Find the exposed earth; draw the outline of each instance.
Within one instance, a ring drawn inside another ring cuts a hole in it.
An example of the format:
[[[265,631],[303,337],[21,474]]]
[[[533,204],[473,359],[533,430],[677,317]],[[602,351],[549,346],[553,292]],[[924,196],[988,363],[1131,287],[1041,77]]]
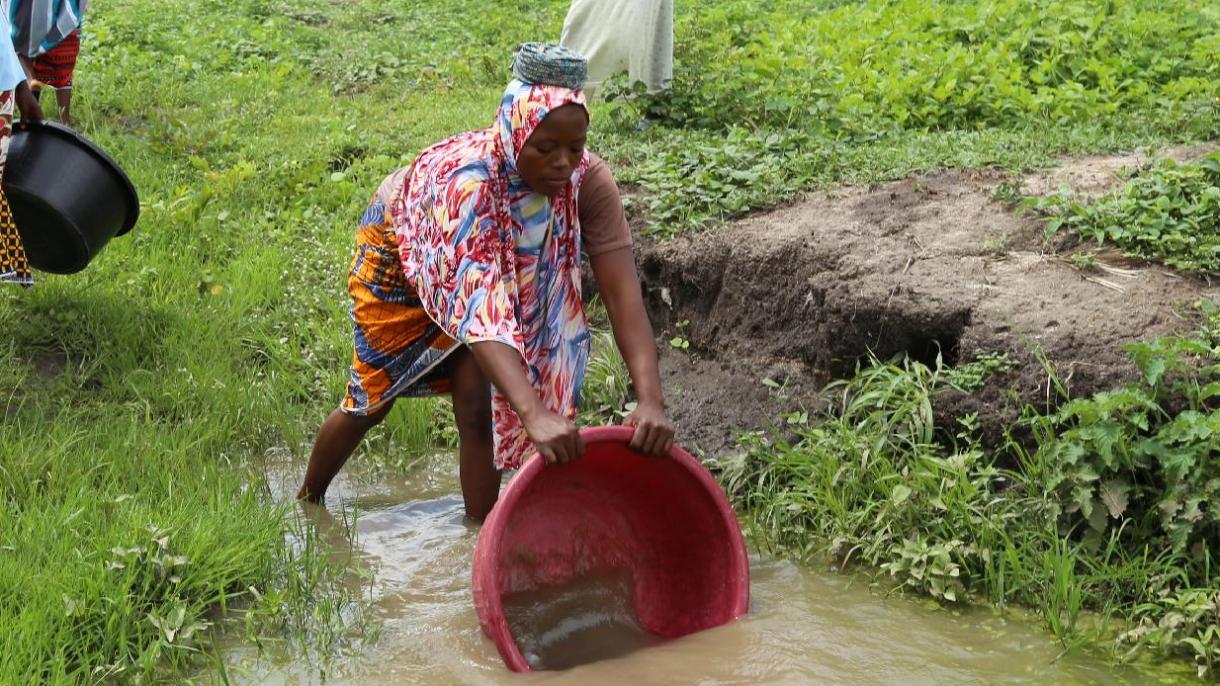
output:
[[[1159,264],[1134,262],[1113,251],[1098,251],[1091,245],[1045,247],[1042,220],[1016,211],[996,197],[1002,182],[1026,195],[1051,195],[1066,186],[1079,195],[1097,196],[1122,183],[1125,171],[1149,162],[1145,156],[1069,158],[1050,170],[1014,177],[992,171],[941,171],[872,187],[844,188],[815,194],[798,203],[701,233],[643,247],[639,258],[651,315],[664,342],[676,336],[691,342],[688,350],[663,346],[662,370],[680,442],[710,457],[733,449],[738,432],[773,426],[783,413],[820,405],[819,390],[832,378],[847,376],[871,353],[884,360],[902,352],[931,365],[939,354],[947,364],[970,362],[977,351],[1006,352],[1017,367],[973,393],[942,397],[937,412],[948,418],[977,410],[984,435],[996,436],[1026,403],[1056,402],[1046,371],[1036,356],[1041,351],[1074,397],[1132,378],[1135,372],[1122,345],[1191,328],[1190,306],[1202,296],[1220,296],[1220,289],[1205,277],[1183,275]],[[1220,146],[1210,145],[1168,150],[1161,156],[1182,159],[1197,158]],[[1081,270],[1068,256],[1082,252],[1095,253],[1097,268]]]

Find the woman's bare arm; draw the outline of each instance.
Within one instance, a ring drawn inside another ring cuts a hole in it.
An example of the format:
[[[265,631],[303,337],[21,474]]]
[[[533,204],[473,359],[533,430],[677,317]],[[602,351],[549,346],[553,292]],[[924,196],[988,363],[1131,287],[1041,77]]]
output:
[[[638,405],[625,422],[636,428],[631,447],[647,454],[658,455],[667,453],[673,443],[674,427],[666,413],[654,333],[644,307],[640,284],[631,247],[625,247],[591,257],[590,261],[602,299],[606,306],[617,347],[622,355],[631,377]]]

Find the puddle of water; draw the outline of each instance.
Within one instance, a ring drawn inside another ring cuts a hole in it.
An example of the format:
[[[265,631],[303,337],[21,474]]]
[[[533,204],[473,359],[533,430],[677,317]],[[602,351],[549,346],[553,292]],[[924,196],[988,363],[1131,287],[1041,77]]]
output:
[[[1120,686],[1166,682],[1129,667],[1119,667],[1076,653],[1058,660],[1059,646],[1035,626],[985,610],[951,612],[907,598],[878,596],[845,576],[814,571],[786,562],[757,557],[752,560],[752,600],[750,616],[730,625],[655,645],[623,618],[624,608],[608,595],[589,602],[590,587],[567,589],[549,596],[509,598],[516,621],[530,626],[531,648],[543,665],[562,669],[592,656],[606,659],[560,671],[513,675],[503,665],[493,644],[481,632],[471,599],[470,564],[478,529],[464,522],[456,475],[456,459],[442,457],[408,477],[366,483],[346,472],[331,491],[332,510],[340,503],[358,508],[356,562],[375,574],[371,597],[381,636],[358,657],[328,669],[323,681],[315,667],[298,662],[271,663],[249,646],[236,646],[225,652],[233,683],[263,686],[335,685],[339,686],[549,684],[597,685],[702,684],[955,685],[1036,684]],[[302,466],[286,463],[273,467],[273,483],[285,499],[295,492]],[[342,526],[321,526],[322,533],[344,543]],[[573,603],[585,610],[556,622]],[[589,633],[596,633],[602,644],[591,645]]]

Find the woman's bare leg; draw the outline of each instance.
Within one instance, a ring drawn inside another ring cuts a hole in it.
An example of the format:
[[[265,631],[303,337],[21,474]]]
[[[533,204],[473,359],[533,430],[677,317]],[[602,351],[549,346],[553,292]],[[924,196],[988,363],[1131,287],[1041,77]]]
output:
[[[72,89],[69,87],[56,90],[56,98],[60,122],[69,127],[73,126],[71,114],[71,107]]]
[[[483,520],[491,510],[500,494],[501,474],[493,464],[493,451],[491,387],[468,349],[464,348],[453,354],[451,380],[454,415],[459,435],[460,479],[467,517],[479,521]]]
[[[391,401],[380,409],[366,416],[352,415],[337,409],[331,413],[320,429],[314,444],[304,480],[297,497],[311,502],[321,502],[331,482],[368,431],[383,420],[393,405]]]

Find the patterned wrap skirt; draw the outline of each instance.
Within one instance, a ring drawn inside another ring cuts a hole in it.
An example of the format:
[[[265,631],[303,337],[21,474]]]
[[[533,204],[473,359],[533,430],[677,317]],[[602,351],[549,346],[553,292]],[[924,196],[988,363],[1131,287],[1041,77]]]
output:
[[[376,196],[365,211],[356,234],[356,248],[348,278],[354,343],[353,357],[347,391],[340,409],[349,414],[364,415],[378,411],[396,397],[416,397],[448,393],[450,387],[447,360],[460,344],[441,331],[424,310],[415,289],[406,282],[400,262],[396,236],[384,202]]]
[[[12,283],[29,286],[34,283],[25,251],[6,198],[0,189],[0,283]],[[2,178],[10,140],[14,102],[13,93],[9,91],[0,93],[0,178]]]
[[[72,89],[73,76],[80,49],[80,42],[79,31],[74,31],[58,43],[50,50],[36,57],[33,62],[33,77],[36,81],[58,90]]]

